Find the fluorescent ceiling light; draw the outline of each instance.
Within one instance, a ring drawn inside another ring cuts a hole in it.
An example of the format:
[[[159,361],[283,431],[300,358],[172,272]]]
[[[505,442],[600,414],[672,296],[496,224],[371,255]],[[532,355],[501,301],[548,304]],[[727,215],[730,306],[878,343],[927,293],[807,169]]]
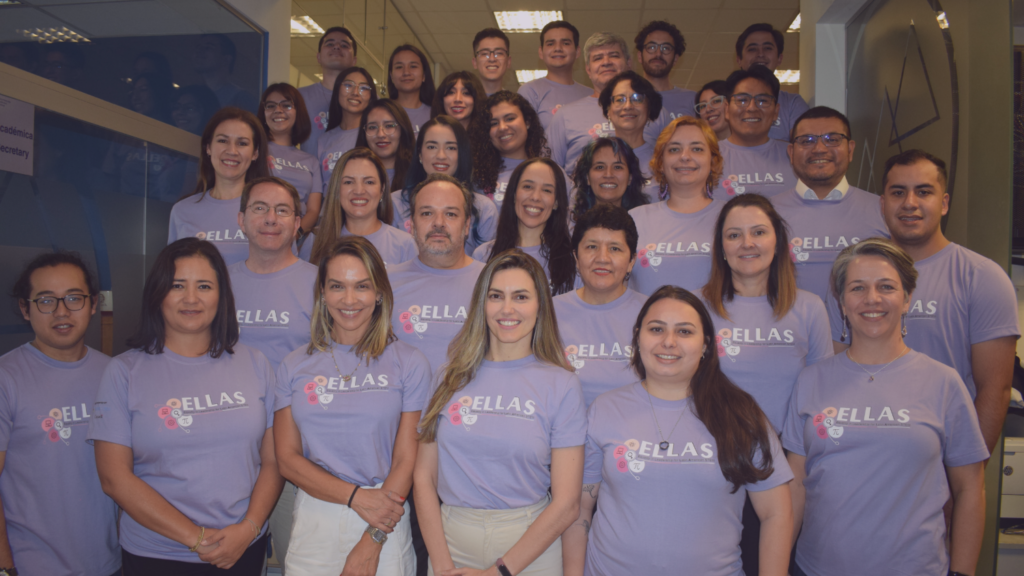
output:
[[[945,12],[943,11],[937,13],[936,19],[941,29],[948,29],[949,25]]]
[[[547,70],[516,70],[516,76],[519,83],[522,84],[529,82],[536,79],[546,77],[547,73]]]
[[[798,14],[787,30],[787,32],[800,32],[801,24],[801,16],[798,12]]]
[[[519,33],[540,32],[546,24],[553,21],[562,20],[562,11],[508,11],[506,12],[494,12],[495,17],[501,30],[508,33]]]
[[[89,43],[89,39],[66,27],[63,26],[59,28],[52,28],[44,29],[38,28],[32,29],[18,30],[16,31],[31,39],[42,43],[51,44],[57,42],[80,42]]]
[[[291,37],[316,37],[321,35],[325,32],[319,25],[308,16],[293,16],[291,19]]]
[[[800,81],[800,70],[776,70],[774,73],[781,84],[798,84]]]

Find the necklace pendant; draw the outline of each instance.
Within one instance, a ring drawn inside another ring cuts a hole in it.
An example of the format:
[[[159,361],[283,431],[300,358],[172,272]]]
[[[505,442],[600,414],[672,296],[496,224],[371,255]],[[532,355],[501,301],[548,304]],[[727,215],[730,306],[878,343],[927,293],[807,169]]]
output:
[[[666,451],[669,449],[670,443],[667,441],[663,441],[659,443],[659,447],[661,450]]]
[[[869,378],[869,382],[873,382],[875,380],[874,376],[870,376]]]

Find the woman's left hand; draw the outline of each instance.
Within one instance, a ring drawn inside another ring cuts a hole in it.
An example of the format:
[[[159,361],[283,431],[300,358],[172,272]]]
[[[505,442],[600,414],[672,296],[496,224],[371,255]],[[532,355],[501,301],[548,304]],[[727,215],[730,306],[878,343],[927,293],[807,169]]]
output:
[[[246,550],[254,538],[253,529],[247,521],[242,523],[231,525],[217,532],[211,537],[204,538],[204,545],[218,545],[214,549],[205,554],[200,554],[200,560],[207,562],[221,569],[228,569],[232,567]]]
[[[457,568],[442,572],[440,576],[501,576],[496,566],[492,566],[485,570],[481,570],[470,568]]]

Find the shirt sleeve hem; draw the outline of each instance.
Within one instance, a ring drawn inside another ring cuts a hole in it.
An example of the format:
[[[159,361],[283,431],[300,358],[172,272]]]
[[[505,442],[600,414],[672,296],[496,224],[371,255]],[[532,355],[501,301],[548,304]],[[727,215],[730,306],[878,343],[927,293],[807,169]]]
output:
[[[958,467],[982,462],[990,457],[990,454],[986,448],[985,450],[977,450],[964,455],[958,455],[954,457],[950,457],[944,458],[944,465],[948,467]]]

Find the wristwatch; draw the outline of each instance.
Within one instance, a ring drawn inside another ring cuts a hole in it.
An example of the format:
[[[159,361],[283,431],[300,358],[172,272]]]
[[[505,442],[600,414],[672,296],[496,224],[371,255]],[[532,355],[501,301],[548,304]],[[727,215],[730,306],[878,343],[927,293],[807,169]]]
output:
[[[9,568],[0,568],[0,576],[18,576],[18,572],[16,568],[13,567]]]
[[[372,540],[376,543],[383,546],[386,541],[388,537],[386,533],[381,530],[371,526],[368,526],[364,532],[370,535]]]

